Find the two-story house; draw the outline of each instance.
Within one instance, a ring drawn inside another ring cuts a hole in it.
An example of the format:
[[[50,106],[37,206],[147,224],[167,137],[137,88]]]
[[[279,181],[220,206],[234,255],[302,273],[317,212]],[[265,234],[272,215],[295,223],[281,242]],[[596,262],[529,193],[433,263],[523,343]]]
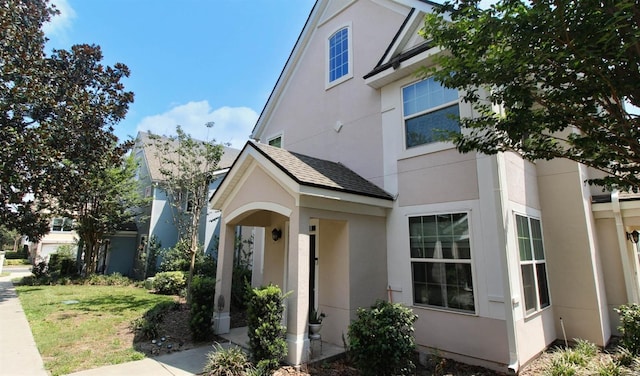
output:
[[[153,238],[163,248],[169,248],[174,246],[178,240],[178,232],[167,195],[161,184],[164,178],[161,172],[161,161],[156,154],[158,152],[147,132],[138,132],[134,149],[135,157],[139,165],[137,175],[144,197],[152,198],[150,204],[141,210],[141,216],[144,220],[138,223],[138,243],[147,253],[149,245],[149,240]],[[216,254],[215,247],[219,230],[219,211],[207,207],[201,214],[199,230],[199,240],[204,247],[204,252]],[[209,187],[208,198],[215,191],[240,151],[229,147],[224,147],[223,154],[216,170],[214,180]]]
[[[471,106],[460,101],[460,92],[445,88],[431,78],[415,76],[418,67],[431,65],[433,56],[443,52],[418,35],[425,15],[438,4],[422,0],[317,0],[254,129],[251,142],[246,144],[210,201],[212,207],[222,212],[216,295],[217,302],[230,301],[234,226],[245,225],[262,227],[260,267],[262,283],[273,283],[290,293],[286,301],[288,363],[299,364],[307,360],[309,345],[307,322],[311,308],[326,312],[321,340],[340,346],[357,309],[383,298],[406,304],[418,315],[414,334],[421,353],[436,349],[446,357],[499,370],[516,372],[555,340],[579,338],[604,346],[616,330],[615,305],[639,301],[637,237],[629,236],[640,225],[639,206],[634,196],[603,192],[584,183],[594,172],[579,164],[564,160],[528,162],[511,152],[490,156],[477,153],[460,154],[451,143],[438,142],[435,129],[460,129],[448,115],[475,116]],[[229,330],[229,306],[214,314],[214,327],[221,334]]]

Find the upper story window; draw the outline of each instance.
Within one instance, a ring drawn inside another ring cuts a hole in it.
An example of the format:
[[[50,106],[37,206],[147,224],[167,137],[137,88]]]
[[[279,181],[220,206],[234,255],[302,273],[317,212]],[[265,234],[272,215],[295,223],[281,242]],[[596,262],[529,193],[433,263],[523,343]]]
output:
[[[331,86],[340,83],[353,76],[352,71],[352,55],[350,26],[345,26],[337,31],[328,38],[328,84]]]
[[[520,256],[521,275],[523,288],[526,312],[532,313],[550,305],[549,291],[547,279],[546,264],[543,243],[542,232],[540,220],[526,217],[521,215],[516,215],[516,220],[519,252]]]
[[[278,137],[274,137],[268,140],[268,145],[280,148],[282,147],[282,136],[276,136]]]
[[[64,231],[65,232],[69,232],[73,230],[73,220],[69,218],[63,218],[57,217],[59,218],[53,218],[51,222],[51,231],[60,232]]]
[[[441,131],[460,131],[459,123],[455,118],[459,117],[458,91],[454,89],[447,89],[432,77],[402,88],[403,102],[403,112],[405,127],[405,140],[406,148],[409,148],[442,140]]]
[[[413,296],[414,304],[431,306],[470,313],[475,313],[474,294],[471,261],[471,252],[469,236],[469,213],[452,213],[413,217],[409,218],[410,253],[412,270]]]

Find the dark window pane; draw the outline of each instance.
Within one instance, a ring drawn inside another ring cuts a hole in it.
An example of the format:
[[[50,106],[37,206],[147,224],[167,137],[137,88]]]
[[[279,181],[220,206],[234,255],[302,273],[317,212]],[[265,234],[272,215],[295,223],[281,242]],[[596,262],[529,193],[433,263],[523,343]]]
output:
[[[457,118],[459,115],[459,108],[456,103],[455,105],[422,115],[405,121],[406,143],[406,147],[408,148],[428,143],[440,141],[444,141],[444,133],[441,131],[451,131],[460,132],[460,127]]]
[[[527,312],[531,311],[536,309],[536,293],[535,280],[533,266],[534,265],[528,264],[526,265],[521,265],[523,283],[525,306]]]
[[[453,246],[453,250],[452,251],[454,258],[455,259],[470,259],[471,257],[470,252],[470,248],[469,239],[465,239],[465,240],[456,241]]]
[[[428,264],[426,263],[422,263],[414,262],[416,263],[412,263],[413,274],[413,278],[414,282],[418,282],[425,283],[427,282],[427,275],[426,271]]]
[[[544,260],[544,254],[542,236],[540,221],[535,219],[531,219],[531,235],[533,242],[533,248],[536,260]]]
[[[474,311],[474,302],[471,273],[471,266],[468,264],[447,264],[446,269],[447,280],[446,287],[448,303],[448,307],[451,308],[469,311]]]
[[[409,220],[409,232],[410,236],[422,236],[422,217],[410,217]]]
[[[536,265],[537,278],[538,282],[538,288],[540,308],[548,307],[550,304],[548,286],[546,274],[546,264],[542,263]]]
[[[426,257],[426,254],[422,245],[422,238],[420,237],[410,237],[410,249],[411,257],[414,258],[422,258]]]

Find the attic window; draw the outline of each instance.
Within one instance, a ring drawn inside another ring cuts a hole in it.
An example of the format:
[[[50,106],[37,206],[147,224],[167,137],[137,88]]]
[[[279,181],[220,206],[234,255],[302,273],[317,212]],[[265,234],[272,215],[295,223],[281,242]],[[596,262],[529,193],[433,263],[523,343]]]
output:
[[[346,80],[353,76],[352,69],[352,48],[350,26],[350,24],[339,29],[328,38],[328,83],[330,87]]]
[[[268,145],[280,148],[282,147],[282,137],[283,136],[279,135],[268,140]]]

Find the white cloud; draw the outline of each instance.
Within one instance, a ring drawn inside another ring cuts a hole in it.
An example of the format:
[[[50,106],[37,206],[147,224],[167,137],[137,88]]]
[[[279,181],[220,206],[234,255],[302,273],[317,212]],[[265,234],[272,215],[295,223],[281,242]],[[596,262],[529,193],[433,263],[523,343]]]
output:
[[[205,100],[176,106],[164,113],[143,118],[137,126],[137,131],[149,131],[161,135],[174,135],[176,126],[180,125],[184,131],[195,139],[206,140],[214,139],[221,143],[230,143],[232,147],[240,149],[246,143],[259,115],[252,109],[247,107],[223,107],[213,110],[207,101]],[[207,122],[215,122],[214,126],[210,128],[205,127]]]
[[[49,38],[56,37],[61,39],[65,39],[68,31],[72,26],[72,22],[76,15],[74,10],[66,0],[52,0],[51,2],[60,13],[57,15],[51,18],[51,20],[43,25],[43,30]]]

